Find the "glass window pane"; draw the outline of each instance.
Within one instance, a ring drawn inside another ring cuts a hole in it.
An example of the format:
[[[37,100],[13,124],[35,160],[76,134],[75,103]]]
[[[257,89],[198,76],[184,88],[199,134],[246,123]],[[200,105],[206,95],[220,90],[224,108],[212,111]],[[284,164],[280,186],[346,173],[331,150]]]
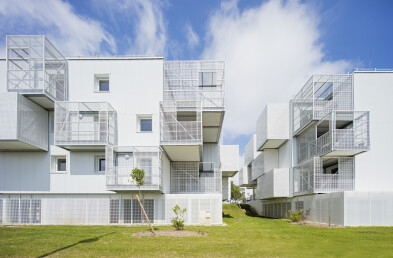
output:
[[[140,131],[152,131],[152,119],[141,119],[140,122]]]
[[[57,171],[66,171],[66,159],[58,159],[57,162]]]
[[[100,80],[99,83],[99,91],[109,91],[109,80]]]
[[[105,171],[105,159],[104,158],[100,158],[99,161],[99,171]]]

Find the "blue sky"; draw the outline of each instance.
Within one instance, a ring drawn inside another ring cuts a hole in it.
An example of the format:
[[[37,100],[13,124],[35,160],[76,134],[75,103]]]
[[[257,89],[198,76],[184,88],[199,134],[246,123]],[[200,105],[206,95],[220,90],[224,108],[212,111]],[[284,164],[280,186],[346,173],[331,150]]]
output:
[[[40,1],[26,0],[13,1],[5,0],[0,3],[0,30],[1,36],[0,55],[4,57],[5,34],[46,34],[64,55],[160,55],[169,60],[178,59],[218,59],[226,61],[227,110],[224,125],[224,144],[240,144],[241,153],[255,129],[255,122],[267,102],[286,102],[299,90],[310,75],[314,73],[345,73],[356,67],[369,68],[393,68],[393,1],[389,0],[366,1],[362,0],[269,1],[245,0],[234,1],[192,0],[167,1],[163,0],[92,0],[78,1],[44,0]]]

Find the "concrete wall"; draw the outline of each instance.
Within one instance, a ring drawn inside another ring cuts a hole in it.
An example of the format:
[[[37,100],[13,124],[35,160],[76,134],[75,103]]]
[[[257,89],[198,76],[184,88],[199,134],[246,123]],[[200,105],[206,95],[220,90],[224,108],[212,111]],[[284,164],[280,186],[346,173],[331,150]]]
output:
[[[393,172],[390,163],[393,153],[393,136],[392,132],[393,124],[393,115],[390,113],[391,109],[391,98],[393,95],[393,72],[354,72],[353,76],[354,80],[354,98],[355,110],[364,111],[370,111],[370,151],[357,155],[355,159],[356,178],[355,183],[355,187],[357,191],[371,191],[392,190]]]

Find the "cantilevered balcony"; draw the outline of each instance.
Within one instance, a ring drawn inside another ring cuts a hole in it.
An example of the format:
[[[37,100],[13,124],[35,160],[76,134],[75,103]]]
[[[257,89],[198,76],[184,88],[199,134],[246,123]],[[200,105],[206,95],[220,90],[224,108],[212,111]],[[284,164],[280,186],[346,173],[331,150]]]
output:
[[[289,191],[289,168],[277,168],[263,174],[262,176],[257,179],[257,185],[256,198],[258,199],[281,198],[290,196]]]
[[[318,156],[353,156],[369,150],[370,145],[369,130],[369,112],[351,111],[333,111],[320,121],[319,121],[316,127],[317,129],[316,151]]]
[[[247,187],[252,188],[256,186],[256,180],[253,181],[252,179],[252,175],[251,166],[243,166],[243,167],[239,169],[239,185],[242,187]]]
[[[296,136],[303,132],[306,128],[315,122],[323,118],[333,110],[353,110],[353,96],[352,75],[313,75],[307,82],[298,94],[292,99],[293,115],[293,135]]]
[[[354,161],[353,157],[315,157],[305,162],[294,167],[294,195],[303,195],[317,193],[325,193],[345,191],[350,191],[354,190],[355,176]]]
[[[144,180],[144,185],[140,187],[142,191],[162,191],[161,164],[161,152],[159,147],[137,147],[115,146],[106,146],[106,186],[107,190],[118,191],[137,191],[139,189],[135,181],[133,181],[130,175],[134,168],[143,169],[145,173]]]
[[[256,143],[257,149],[261,151],[265,149],[272,149],[278,148],[289,139],[289,103],[275,103],[273,104],[268,104],[263,111],[258,119],[256,127],[257,141]]]
[[[237,145],[220,145],[220,154],[221,168],[223,177],[233,177],[238,172],[239,168],[239,146]]]
[[[103,150],[108,145],[115,145],[117,137],[117,117],[116,112],[110,104],[106,102],[56,102],[55,107],[55,144],[64,148],[72,150]]]
[[[23,96],[14,92],[7,92],[5,93],[0,93],[0,150],[13,151],[31,151],[38,150],[48,151],[48,112],[39,106]]]
[[[201,101],[203,133],[203,142],[218,142],[220,138],[224,114],[224,95],[225,91],[224,86],[224,62],[220,61],[164,61],[164,101]]]
[[[278,167],[278,149],[265,149],[264,151],[260,152],[259,153],[257,157],[253,160],[251,168],[252,172],[251,175],[251,179],[254,181],[269,171],[273,169]]]
[[[67,61],[62,55],[51,43],[45,36],[7,36],[7,87],[9,92],[17,92],[25,96],[45,109],[53,109],[54,105],[54,101],[66,101],[68,92],[68,82]]]
[[[222,193],[222,174],[220,168],[216,167],[215,163],[199,162],[171,162],[171,193],[177,194],[198,193]]]
[[[171,161],[200,161],[202,154],[202,122],[201,101],[164,101],[160,103],[160,123],[161,135],[160,144],[168,155]]]

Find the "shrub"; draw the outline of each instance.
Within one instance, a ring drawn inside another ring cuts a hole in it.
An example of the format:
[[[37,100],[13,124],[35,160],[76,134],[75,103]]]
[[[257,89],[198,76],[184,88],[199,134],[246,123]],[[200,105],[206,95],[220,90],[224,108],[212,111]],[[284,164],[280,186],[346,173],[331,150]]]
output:
[[[293,222],[297,222],[302,220],[303,218],[303,210],[301,209],[297,211],[295,210],[296,211],[289,210],[289,216],[291,221]]]
[[[302,221],[304,225],[307,221],[308,219],[308,218],[310,215],[310,210],[312,209],[308,209],[308,211],[307,209],[302,217]]]
[[[184,224],[185,220],[183,219],[186,211],[186,208],[182,209],[177,205],[173,208],[173,212],[174,212],[176,216],[171,219],[172,226],[177,230],[183,230],[184,228]]]

